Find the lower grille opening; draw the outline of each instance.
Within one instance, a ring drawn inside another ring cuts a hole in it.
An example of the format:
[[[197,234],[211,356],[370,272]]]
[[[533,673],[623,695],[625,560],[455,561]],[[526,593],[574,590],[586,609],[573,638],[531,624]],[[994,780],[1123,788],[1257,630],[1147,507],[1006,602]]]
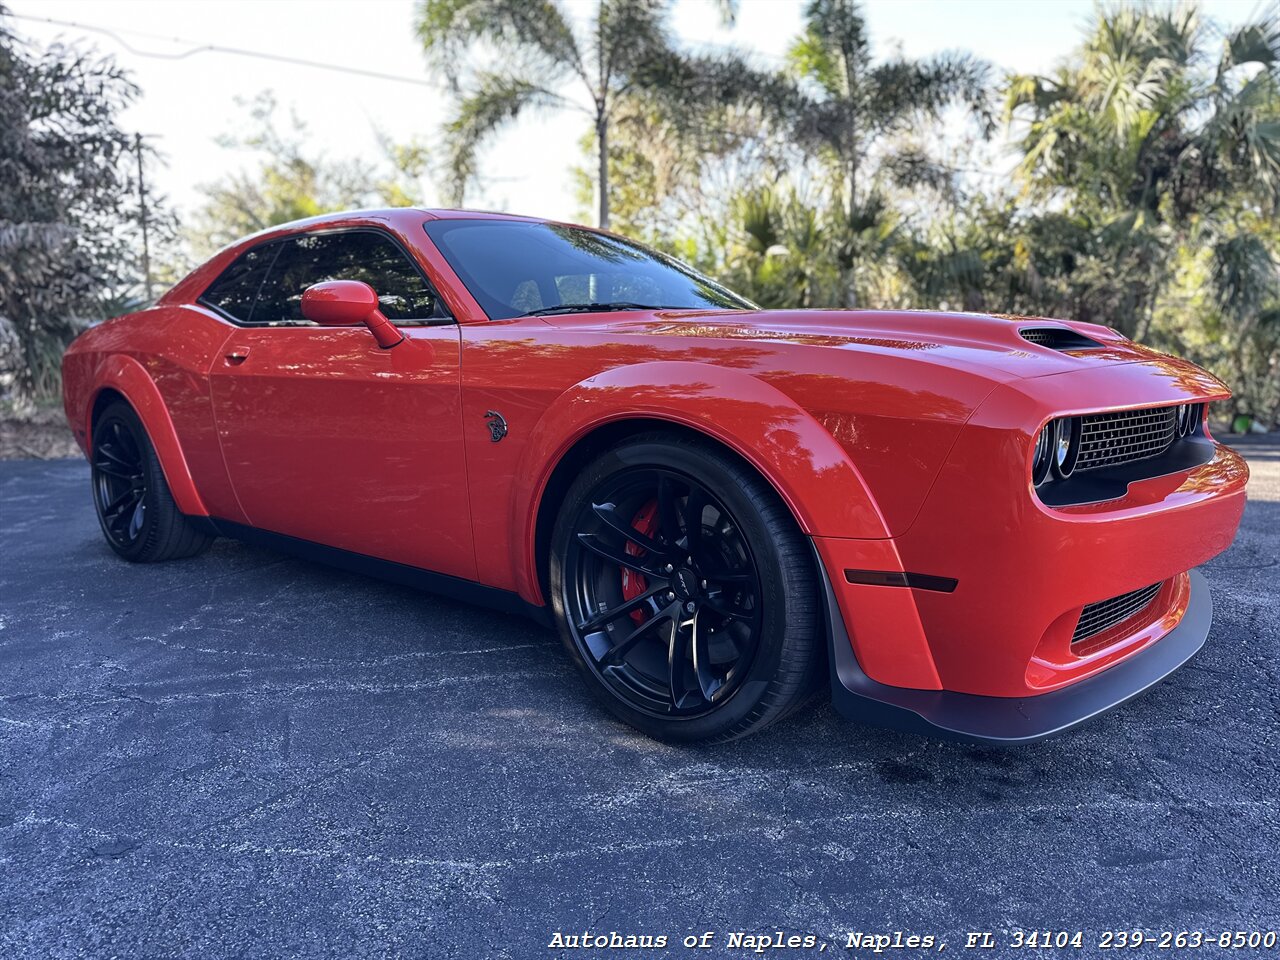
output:
[[[1164,583],[1157,583],[1149,586],[1085,606],[1072,637],[1072,645],[1077,644],[1099,634],[1141,612],[1155,599]]]

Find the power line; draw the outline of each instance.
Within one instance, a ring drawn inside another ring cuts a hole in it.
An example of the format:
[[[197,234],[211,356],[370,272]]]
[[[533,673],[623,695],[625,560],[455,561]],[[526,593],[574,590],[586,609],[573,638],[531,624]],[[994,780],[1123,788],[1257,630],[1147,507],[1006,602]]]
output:
[[[387,80],[438,89],[439,85],[429,80],[286,56],[265,52],[212,44],[200,44],[196,41],[126,30],[116,31],[100,26],[51,18],[9,13],[8,16],[18,19],[96,32],[112,39],[134,55],[156,59],[173,60],[182,60],[201,53],[218,53],[235,55],[327,70],[376,79]],[[122,37],[121,33],[167,42],[193,45],[190,49],[175,53],[164,53],[144,50],[135,47]]]

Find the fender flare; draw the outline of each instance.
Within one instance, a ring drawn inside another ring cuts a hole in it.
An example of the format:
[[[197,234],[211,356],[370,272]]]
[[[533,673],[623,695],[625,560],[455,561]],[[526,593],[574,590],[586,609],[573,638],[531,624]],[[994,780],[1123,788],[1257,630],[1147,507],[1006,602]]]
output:
[[[194,516],[209,516],[208,512],[196,488],[163,398],[153,380],[141,363],[131,357],[117,354],[105,358],[97,373],[96,385],[84,411],[87,453],[92,459],[92,417],[98,398],[104,390],[110,389],[122,395],[140,418],[154,449],[176,505],[182,513]]]
[[[742,370],[688,361],[655,361],[615,368],[586,379],[565,391],[549,406],[532,431],[519,462],[511,507],[511,528],[520,534],[512,539],[512,564],[521,596],[541,598],[536,551],[536,532],[547,484],[563,457],[588,434],[608,424],[634,419],[660,419],[702,433],[735,451],[754,467],[783,499],[805,534],[864,539],[888,539],[888,528],[864,480],[842,446],[816,419],[777,388]]]

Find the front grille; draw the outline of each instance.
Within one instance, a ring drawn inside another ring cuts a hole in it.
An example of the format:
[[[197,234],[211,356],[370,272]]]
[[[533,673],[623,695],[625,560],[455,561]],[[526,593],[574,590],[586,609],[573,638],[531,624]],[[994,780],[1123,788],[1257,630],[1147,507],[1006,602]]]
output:
[[[1020,336],[1028,342],[1051,349],[1060,350],[1084,349],[1102,346],[1099,342],[1070,329],[1059,327],[1034,327],[1019,329]]]
[[[1081,446],[1076,471],[1089,470],[1152,458],[1164,453],[1173,442],[1177,434],[1176,407],[1160,407],[1128,411],[1088,415],[1082,418]]]
[[[1159,583],[1085,606],[1072,637],[1072,644],[1076,644],[1100,633],[1140,612],[1150,604],[1159,592],[1163,584]]]

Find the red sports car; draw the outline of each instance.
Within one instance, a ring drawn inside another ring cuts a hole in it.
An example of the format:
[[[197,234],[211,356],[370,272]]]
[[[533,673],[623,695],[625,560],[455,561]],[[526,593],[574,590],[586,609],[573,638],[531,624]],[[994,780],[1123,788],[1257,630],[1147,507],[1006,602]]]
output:
[[[1209,373],[1093,324],[972,314],[835,310],[765,311],[666,256],[609,233],[544,220],[460,211],[399,209],[328,216],[278,227],[229,246],[146,309],[92,328],[73,343],[64,360],[65,412],[91,463],[93,497],[107,543],[128,561],[155,562],[197,554],[219,535],[257,541],[554,622],[589,687],[613,713],[651,735],[674,740],[726,739],[757,730],[789,713],[829,675],[835,705],[857,719],[984,742],[1026,742],[1060,731],[1130,698],[1176,669],[1205,642],[1212,602],[1198,566],[1230,545],[1245,503],[1246,464],[1208,434],[1206,408],[1229,391]]]

